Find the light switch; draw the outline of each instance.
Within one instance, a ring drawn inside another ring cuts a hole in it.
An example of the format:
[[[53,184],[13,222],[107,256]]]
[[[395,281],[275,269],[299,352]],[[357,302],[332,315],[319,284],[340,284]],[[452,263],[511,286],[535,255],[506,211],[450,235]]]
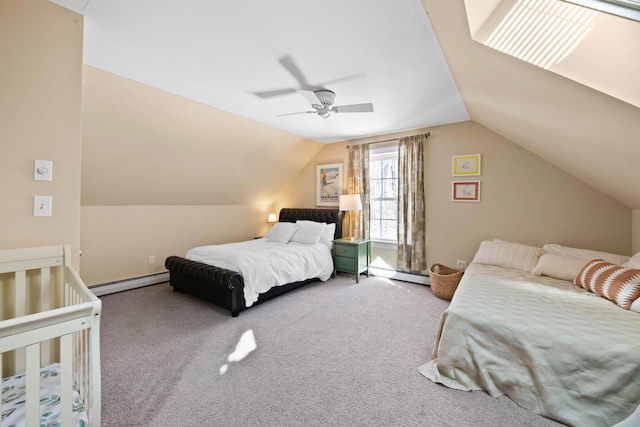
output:
[[[34,162],[34,180],[48,181],[52,181],[52,161],[44,160],[39,160],[35,159]]]
[[[33,215],[36,216],[52,216],[52,196],[34,196],[34,200]]]

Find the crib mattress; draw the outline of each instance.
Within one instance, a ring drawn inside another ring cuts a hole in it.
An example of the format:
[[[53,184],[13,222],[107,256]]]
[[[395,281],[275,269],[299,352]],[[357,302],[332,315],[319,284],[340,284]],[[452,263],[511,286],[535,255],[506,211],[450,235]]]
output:
[[[16,427],[25,425],[26,413],[26,377],[24,373],[2,379],[2,418],[1,427]],[[43,367],[40,371],[40,426],[54,426],[59,425],[60,411],[60,363],[56,363]],[[88,425],[87,412],[74,385],[73,394],[73,427],[83,427]]]

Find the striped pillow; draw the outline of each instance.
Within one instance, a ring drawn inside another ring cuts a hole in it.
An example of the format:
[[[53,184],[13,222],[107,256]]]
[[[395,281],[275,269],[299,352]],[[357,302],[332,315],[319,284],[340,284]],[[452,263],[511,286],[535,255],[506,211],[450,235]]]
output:
[[[595,259],[586,264],[574,281],[575,284],[600,295],[614,302],[621,307],[628,310],[633,302],[640,297],[640,270],[621,267],[611,263],[599,259]]]

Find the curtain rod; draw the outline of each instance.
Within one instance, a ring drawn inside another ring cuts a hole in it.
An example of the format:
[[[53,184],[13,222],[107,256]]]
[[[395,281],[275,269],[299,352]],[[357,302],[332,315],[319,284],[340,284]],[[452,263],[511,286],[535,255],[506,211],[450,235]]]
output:
[[[394,141],[398,140],[402,137],[398,137],[398,138],[389,139],[380,141],[376,141],[367,143],[359,144],[354,144],[357,145],[369,145],[382,143]],[[425,135],[428,137],[430,136],[430,132],[425,132],[427,133],[423,135]],[[350,148],[350,144],[346,146],[347,149]],[[411,136],[415,136],[417,135],[413,135]]]

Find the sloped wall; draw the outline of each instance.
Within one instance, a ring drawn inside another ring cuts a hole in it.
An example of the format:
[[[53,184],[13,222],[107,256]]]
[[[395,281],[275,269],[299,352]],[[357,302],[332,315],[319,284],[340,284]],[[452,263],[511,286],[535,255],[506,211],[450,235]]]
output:
[[[625,206],[516,144],[475,122],[466,122],[460,124],[433,128],[426,144],[427,220],[427,255],[429,263],[440,262],[454,266],[457,259],[471,260],[482,240],[497,238],[538,246],[548,243],[557,243],[576,247],[597,249],[622,254],[631,254],[631,210]],[[482,153],[482,175],[476,178],[481,181],[481,203],[451,202],[451,155]]]

